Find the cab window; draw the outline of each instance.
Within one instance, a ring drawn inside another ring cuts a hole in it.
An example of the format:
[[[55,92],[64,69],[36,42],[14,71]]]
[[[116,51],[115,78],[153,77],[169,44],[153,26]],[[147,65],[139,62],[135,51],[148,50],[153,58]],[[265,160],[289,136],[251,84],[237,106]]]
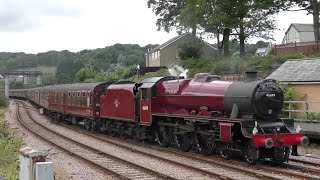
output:
[[[142,88],[144,89],[141,89],[142,94],[141,95],[141,99],[144,100],[149,100],[148,93],[148,89],[146,88]]]

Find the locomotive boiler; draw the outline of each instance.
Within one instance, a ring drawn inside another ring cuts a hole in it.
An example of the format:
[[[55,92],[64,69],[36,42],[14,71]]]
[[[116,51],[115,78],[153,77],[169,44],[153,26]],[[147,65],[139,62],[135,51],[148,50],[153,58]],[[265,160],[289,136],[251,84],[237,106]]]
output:
[[[158,109],[158,113],[165,112],[173,113],[180,110],[196,113],[204,109],[216,115],[222,113],[226,115],[230,113],[232,118],[240,118],[245,116],[249,116],[266,119],[276,118],[283,106],[283,93],[280,87],[276,84],[275,80],[270,79],[261,81],[256,81],[256,72],[247,72],[245,81],[232,82],[224,81],[220,81],[218,76],[205,73],[197,74],[194,79],[183,79],[167,81],[158,84],[157,89],[157,99],[154,104]]]

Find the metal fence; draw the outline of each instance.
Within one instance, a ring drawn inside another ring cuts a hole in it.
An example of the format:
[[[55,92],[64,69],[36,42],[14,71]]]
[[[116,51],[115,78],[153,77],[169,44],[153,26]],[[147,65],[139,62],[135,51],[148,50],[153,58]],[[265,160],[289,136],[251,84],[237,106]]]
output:
[[[304,121],[316,121],[320,122],[320,101],[284,101],[286,108],[283,110],[288,113],[287,114],[288,118],[293,118],[297,120]]]

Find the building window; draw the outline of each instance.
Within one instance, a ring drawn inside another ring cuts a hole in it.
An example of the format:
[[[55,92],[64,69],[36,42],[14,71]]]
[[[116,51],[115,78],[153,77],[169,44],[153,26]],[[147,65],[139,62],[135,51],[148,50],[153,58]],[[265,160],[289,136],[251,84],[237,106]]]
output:
[[[298,32],[295,32],[295,38],[296,40],[299,39],[299,35]]]

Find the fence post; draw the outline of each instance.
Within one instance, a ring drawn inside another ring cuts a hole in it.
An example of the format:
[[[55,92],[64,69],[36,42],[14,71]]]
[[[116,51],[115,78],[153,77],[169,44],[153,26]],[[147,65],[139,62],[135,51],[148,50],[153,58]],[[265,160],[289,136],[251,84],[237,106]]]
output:
[[[308,104],[310,103],[306,102],[305,102],[306,115],[306,119],[308,119],[308,115],[309,113],[308,114],[309,106]]]
[[[289,107],[288,111],[289,109],[288,113],[289,111],[289,118],[291,118],[291,104],[292,103],[288,102],[289,104],[288,109]]]
[[[277,45],[275,43],[274,48],[274,55],[277,56]]]

